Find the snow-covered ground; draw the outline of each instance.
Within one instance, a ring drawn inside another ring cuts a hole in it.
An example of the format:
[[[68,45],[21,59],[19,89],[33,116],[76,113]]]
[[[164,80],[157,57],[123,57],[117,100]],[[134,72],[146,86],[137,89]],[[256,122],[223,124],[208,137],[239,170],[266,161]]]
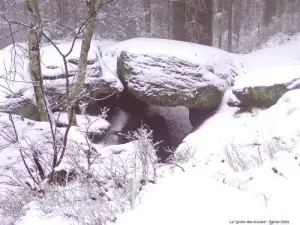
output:
[[[150,224],[162,225],[171,224],[175,225],[190,224],[222,225],[233,224],[259,224],[274,225],[291,224],[296,225],[300,224],[298,213],[300,198],[299,190],[300,186],[300,130],[298,121],[300,117],[300,90],[292,90],[288,92],[278,100],[277,104],[265,110],[256,110],[252,112],[239,113],[237,108],[230,107],[226,104],[232,96],[231,90],[226,90],[222,103],[216,114],[210,118],[198,129],[187,136],[178,148],[178,152],[184,152],[189,150],[195,153],[194,158],[188,162],[180,165],[185,171],[176,166],[171,172],[167,167],[160,168],[158,172],[161,177],[156,184],[150,184],[142,191],[141,204],[137,204],[134,209],[117,216],[116,225],[129,225]],[[258,76],[262,78],[262,83],[266,81],[275,83],[289,77],[300,78],[293,68],[298,67],[300,55],[300,36],[296,35],[289,42],[278,45],[269,45],[264,49],[245,55],[231,55],[242,61],[247,72],[236,85],[250,85],[259,81]],[[55,211],[46,215],[38,210],[34,201],[24,209],[24,214],[16,224],[21,225],[49,224],[70,225],[74,223],[74,218],[65,217]],[[125,152],[132,148],[132,144],[127,145],[106,147],[103,155],[112,154],[116,152]],[[34,128],[26,128],[25,123],[19,122],[21,130],[31,129],[35,139],[39,139],[40,135],[44,135],[40,131],[42,125],[32,125]],[[8,164],[10,158],[18,156],[9,153],[9,148],[0,153],[0,161]],[[112,68],[116,52],[112,51],[108,53],[104,51],[103,58],[108,57],[108,68]],[[77,131],[72,131],[74,141],[82,139]],[[12,159],[15,164],[22,163],[19,156],[18,160]],[[7,116],[3,114],[0,119],[7,122]],[[142,38],[136,44],[142,44]],[[1,170],[5,172],[4,165]],[[277,76],[272,76],[275,71]]]
[[[178,151],[184,151],[189,148],[196,153],[195,157],[186,168],[186,173],[179,170],[170,176],[165,176],[158,184],[150,188],[143,199],[143,203],[135,209],[119,217],[117,225],[140,224],[236,224],[250,223],[267,224],[300,224],[300,218],[298,214],[300,179],[300,145],[299,126],[297,122],[300,115],[300,90],[293,90],[288,92],[273,106],[266,110],[257,110],[251,113],[238,114],[238,109],[229,107],[227,103],[232,94],[230,89],[224,95],[223,102],[217,113],[209,119],[197,130],[185,138],[183,143],[179,146]],[[237,86],[272,84],[293,80],[300,77],[298,68],[300,64],[299,58],[300,36],[296,35],[289,42],[278,45],[270,43],[264,49],[248,54],[235,56],[242,60],[248,73],[242,77],[237,79]],[[195,167],[189,167],[191,163]],[[236,159],[238,155],[240,160]]]

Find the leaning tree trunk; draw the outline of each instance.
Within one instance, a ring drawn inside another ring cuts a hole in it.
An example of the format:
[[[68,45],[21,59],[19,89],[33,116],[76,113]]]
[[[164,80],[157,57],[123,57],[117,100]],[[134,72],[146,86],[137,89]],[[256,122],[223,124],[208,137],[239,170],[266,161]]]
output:
[[[86,75],[88,53],[90,49],[91,40],[94,33],[95,26],[96,22],[97,6],[99,1],[97,0],[92,0],[90,1],[85,1],[87,2],[88,12],[88,17],[87,24],[82,42],[79,62],[78,65],[78,72],[77,77],[74,88],[72,91],[70,101],[70,106],[68,114],[69,120],[70,125],[77,125],[76,117],[75,112],[75,108],[78,96],[79,96],[83,88]]]
[[[30,27],[28,30],[29,54],[29,66],[35,94],[36,102],[39,114],[41,121],[48,121],[48,116],[46,110],[44,98],[43,83],[41,69],[40,49],[41,29],[41,18],[38,6],[37,0],[27,0],[27,6],[29,14],[30,20]]]

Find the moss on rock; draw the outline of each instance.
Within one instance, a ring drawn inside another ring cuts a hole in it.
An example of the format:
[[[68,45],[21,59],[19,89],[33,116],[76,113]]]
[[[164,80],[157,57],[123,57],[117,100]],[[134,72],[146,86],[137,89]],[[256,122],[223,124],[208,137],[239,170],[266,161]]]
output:
[[[240,106],[245,107],[249,106],[262,108],[266,108],[276,104],[279,98],[283,96],[288,90],[285,84],[276,84],[272,86],[266,86],[246,87],[242,89],[234,90],[233,89],[233,93],[237,98],[240,102]]]

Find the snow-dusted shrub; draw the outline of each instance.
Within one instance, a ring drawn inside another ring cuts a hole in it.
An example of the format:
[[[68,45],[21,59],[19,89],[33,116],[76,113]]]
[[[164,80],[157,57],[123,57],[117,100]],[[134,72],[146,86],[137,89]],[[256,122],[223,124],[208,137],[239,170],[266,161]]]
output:
[[[265,142],[264,146],[264,150],[270,159],[276,159],[276,153],[280,151],[284,151],[289,153],[293,151],[293,150],[296,146],[296,141],[293,137],[293,139],[285,140],[284,138],[280,137],[272,137],[270,141]]]
[[[74,156],[71,161],[73,162],[72,166],[79,166],[76,168],[79,173],[76,180],[63,187],[60,186],[46,185],[44,189],[44,197],[38,200],[40,209],[46,214],[53,213],[59,213],[76,221],[75,224],[95,225],[104,224],[108,221],[112,222],[116,220],[115,214],[119,212],[124,212],[133,208],[140,201],[142,187],[148,182],[156,182],[156,177],[157,159],[155,149],[156,145],[153,141],[152,131],[145,125],[140,128],[127,134],[126,137],[131,141],[127,146],[126,151],[116,151],[111,154],[104,157],[98,157],[94,158],[93,165],[89,167],[83,166],[78,163],[80,160]],[[79,147],[74,153],[78,156]]]
[[[252,143],[248,144],[236,144],[232,141],[227,144],[224,148],[223,152],[226,158],[226,160],[229,165],[235,172],[241,171],[247,171],[251,166],[255,166],[259,167],[267,160],[271,160],[276,159],[276,154],[283,151],[290,153],[296,148],[297,140],[296,138],[288,138],[286,139],[282,137],[274,136],[266,140],[255,139]]]
[[[129,132],[125,137],[130,140],[132,145],[132,149],[123,154],[114,154],[109,157],[104,163],[105,169],[105,176],[113,180],[114,183],[120,191],[119,193],[118,204],[121,210],[122,211],[126,211],[130,208],[133,208],[136,204],[136,202],[139,198],[139,194],[142,189],[142,186],[149,182],[154,183],[156,182],[157,175],[156,172],[158,164],[158,159],[156,155],[156,147],[158,144],[153,141],[153,131],[149,129],[146,125],[144,125],[135,131]]]
[[[80,177],[76,182],[70,183],[66,187],[56,186],[45,186],[45,193],[43,197],[37,201],[39,207],[42,212],[46,214],[53,213],[60,214],[69,218],[75,221],[74,224],[96,225],[101,224],[105,224],[107,220],[112,222],[116,220],[115,214],[117,211],[117,207],[113,203],[108,195],[107,191],[97,180],[90,178]]]
[[[139,128],[135,131],[130,132],[125,136],[128,140],[133,141],[134,146],[135,148],[134,155],[134,159],[138,159],[140,162],[140,168],[139,170],[136,166],[137,171],[141,170],[142,178],[142,179],[155,181],[156,179],[156,167],[158,160],[157,156],[156,155],[156,148],[159,143],[155,143],[153,139],[153,131],[150,129],[145,125],[144,125],[140,128]]]
[[[24,207],[25,206],[31,201],[35,199],[34,193],[28,188],[24,187],[17,191],[8,189],[1,189],[0,200],[0,212],[1,224],[4,225],[11,225],[15,223],[20,217],[23,213]]]
[[[233,179],[229,181],[224,180],[224,183],[228,185],[236,188],[242,191],[246,191],[247,189],[247,181],[245,181],[238,179]]]
[[[179,149],[173,151],[173,156],[172,156],[170,161],[174,163],[185,163],[195,158],[196,152],[196,148],[187,144],[185,146]]]
[[[237,145],[232,141],[231,141],[224,147],[224,151],[223,152],[225,155],[227,160],[226,160],[231,168],[236,172],[241,171],[239,170],[245,171],[249,169],[250,167],[250,160],[247,156],[245,152],[246,151],[243,151],[244,146],[242,145]]]
[[[95,225],[104,224],[108,221],[115,221],[117,212],[123,212],[133,208],[139,201],[141,197],[141,192],[144,185],[149,182],[153,183],[156,182],[156,174],[157,164],[156,147],[158,143],[154,143],[153,138],[153,132],[145,125],[135,131],[130,132],[126,136],[130,142],[124,145],[125,150],[118,151],[114,151],[112,146],[108,146],[112,151],[107,151],[103,150],[104,154],[98,152],[86,134],[89,132],[92,126],[92,121],[85,120],[89,122],[84,126],[82,126],[75,130],[78,135],[76,139],[70,137],[68,144],[68,150],[64,158],[64,162],[53,171],[67,171],[70,169],[76,173],[71,182],[65,179],[62,186],[55,185],[55,182],[48,182],[48,177],[37,186],[32,185],[28,193],[20,189],[21,194],[14,195],[14,192],[8,193],[6,198],[1,197],[1,203],[7,202],[2,209],[0,216],[12,214],[6,217],[12,222],[21,216],[23,206],[31,201],[35,201],[39,210],[45,214],[53,214],[65,216],[75,221],[75,224]],[[51,147],[49,151],[39,155],[39,159],[46,163],[52,161]],[[44,170],[51,172],[51,167]],[[47,137],[44,141],[48,141]],[[26,198],[21,196],[26,195]]]

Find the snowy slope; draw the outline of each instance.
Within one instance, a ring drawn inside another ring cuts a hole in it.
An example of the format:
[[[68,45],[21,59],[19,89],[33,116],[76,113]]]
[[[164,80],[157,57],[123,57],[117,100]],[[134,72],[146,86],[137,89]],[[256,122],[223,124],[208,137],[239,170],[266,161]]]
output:
[[[259,221],[263,224],[291,224],[296,225],[300,223],[297,209],[299,204],[300,198],[299,190],[300,186],[300,149],[298,144],[300,139],[296,132],[300,130],[297,122],[300,115],[300,90],[295,90],[289,92],[282,97],[276,105],[267,110],[258,112],[257,115],[244,114],[236,117],[236,109],[230,108],[226,105],[226,97],[230,96],[230,91],[226,93],[223,104],[215,116],[211,118],[199,129],[185,138],[184,143],[178,148],[191,147],[197,151],[196,157],[193,161],[194,168],[183,167],[187,169],[185,173],[179,170],[172,175],[164,177],[155,187],[151,187],[143,199],[143,203],[134,210],[120,217],[116,225],[143,224],[155,224],[159,225],[172,224],[206,224],[210,225],[219,224],[238,224],[247,221],[254,223]],[[228,160],[224,155],[225,146],[230,144],[241,147],[246,157],[257,153],[257,146],[253,143],[260,143],[263,162],[259,165],[249,162],[247,170],[243,171],[240,167],[236,173],[228,164]],[[270,159],[265,151],[268,145],[270,149],[274,147],[279,151],[274,153],[274,159]],[[273,137],[281,137],[286,143],[274,141]],[[273,172],[273,168],[277,169],[277,173]]]
[[[237,55],[245,64],[249,71],[260,69],[264,69],[276,66],[291,65],[295,65],[300,64],[299,46],[300,40],[300,34],[297,34],[289,38],[290,40],[284,43],[280,43],[272,38],[270,40],[265,46],[265,48],[258,50],[254,52],[242,55]]]
[[[295,65],[277,66],[266,69],[262,69],[254,70],[243,76],[237,78],[234,87],[236,89],[247,87],[264,86],[271,86],[275,84],[292,84],[294,81],[299,80],[300,76],[300,63],[299,65]]]
[[[262,221],[268,224],[269,220],[288,220],[289,216],[289,209],[282,207],[280,211],[264,207],[264,200],[263,196],[253,196],[246,192],[240,191],[209,178],[206,174],[206,169],[201,167],[189,168],[185,173],[181,173],[165,178],[155,187],[149,189],[149,194],[144,197],[144,202],[134,210],[120,217],[116,225],[143,224],[148,225],[155,224],[159,225],[170,224],[178,225],[187,224],[193,225],[204,224],[208,225],[225,224],[238,224],[238,222],[247,221],[255,222],[256,221]],[[292,224],[296,224],[296,220],[293,220]]]
[[[169,178],[165,178],[144,197],[144,203],[131,212],[123,215],[117,223],[118,225],[139,224],[238,224],[238,220],[251,221],[263,220],[262,224],[300,224],[297,210],[300,198],[299,190],[300,186],[300,157],[299,134],[300,130],[298,121],[300,117],[300,90],[288,91],[274,106],[264,111],[257,110],[252,113],[237,114],[237,108],[231,108],[226,105],[232,94],[230,89],[225,94],[220,110],[197,130],[185,138],[184,143],[177,149],[180,151],[189,148],[197,152],[196,157],[193,162],[197,167],[182,174],[179,172]],[[245,55],[237,55],[245,64],[245,68],[250,73],[238,79],[236,85],[240,87],[265,84],[271,84],[289,81],[299,77],[298,65],[300,41],[299,34],[290,41],[278,46],[270,46],[264,49]],[[235,171],[230,167],[225,153],[227,149],[236,149],[245,158],[246,166],[240,167]],[[261,162],[257,159],[261,153]]]

